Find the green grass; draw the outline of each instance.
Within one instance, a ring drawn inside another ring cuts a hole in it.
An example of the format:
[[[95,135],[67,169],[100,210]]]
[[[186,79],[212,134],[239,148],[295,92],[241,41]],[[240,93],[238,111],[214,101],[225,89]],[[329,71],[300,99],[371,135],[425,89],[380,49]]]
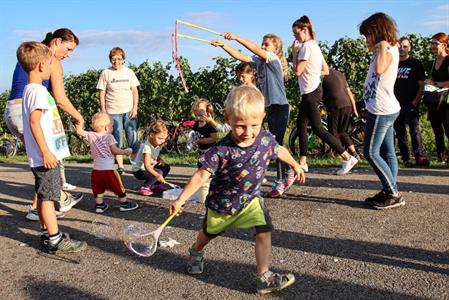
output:
[[[194,153],[184,155],[163,153],[162,157],[167,164],[174,166],[190,166],[195,167],[197,164],[198,154]],[[310,158],[306,159],[309,166],[326,168],[327,167],[341,167],[341,159],[337,157],[332,157]],[[64,160],[68,162],[83,163],[92,163],[92,159],[90,155],[75,155],[70,157]],[[8,158],[4,156],[0,155],[0,163],[28,162],[26,155],[19,155],[12,158]],[[447,165],[441,164],[432,159],[431,163],[430,168],[440,169],[447,168]],[[370,168],[370,166],[366,160],[361,160],[357,165],[357,167],[365,167]],[[129,164],[129,160],[125,158],[124,162]],[[270,165],[274,167],[274,161],[272,161]],[[405,167],[401,162],[400,167]],[[296,158],[297,162],[298,160],[297,156]]]

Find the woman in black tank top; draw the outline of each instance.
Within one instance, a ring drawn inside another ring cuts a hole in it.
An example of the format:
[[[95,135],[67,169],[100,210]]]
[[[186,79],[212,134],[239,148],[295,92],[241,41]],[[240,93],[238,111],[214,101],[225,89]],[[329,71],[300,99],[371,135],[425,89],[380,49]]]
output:
[[[435,57],[435,63],[431,71],[431,79],[425,81],[425,83],[441,88],[449,88],[449,49],[448,44],[449,38],[447,34],[443,33],[438,33],[431,37],[431,50]],[[449,104],[446,102],[440,106],[438,110],[429,110],[428,115],[435,137],[436,148],[438,160],[443,163],[447,163],[446,159],[444,139],[444,135],[445,133],[449,140]]]

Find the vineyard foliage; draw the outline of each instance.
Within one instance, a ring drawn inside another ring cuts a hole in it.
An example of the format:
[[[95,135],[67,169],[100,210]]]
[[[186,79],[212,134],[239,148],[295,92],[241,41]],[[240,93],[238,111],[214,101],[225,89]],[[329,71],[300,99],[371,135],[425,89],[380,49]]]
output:
[[[174,69],[173,63],[163,64],[159,62],[152,63],[145,61],[139,65],[128,65],[134,71],[141,84],[139,88],[139,121],[141,125],[147,123],[150,118],[159,117],[168,121],[177,121],[192,118],[191,105],[197,97],[204,97],[215,103],[223,104],[226,96],[232,87],[237,84],[234,69],[238,62],[230,58],[216,57],[213,66],[201,68],[193,72],[186,58],[180,59],[184,77],[190,90],[187,94],[184,90],[177,73]],[[320,43],[324,55],[330,67],[338,69],[346,75],[349,85],[358,101],[361,101],[361,94],[371,55],[366,47],[362,38],[352,39],[347,36],[339,39],[330,45],[326,42]],[[69,75],[65,77],[66,92],[73,105],[78,109],[88,122],[93,114],[99,109],[99,98],[96,86],[101,70],[89,69],[83,73],[75,75]],[[414,34],[410,34],[413,44],[413,56],[421,60],[427,72],[429,72],[433,61],[428,38]],[[294,122],[300,100],[297,78],[292,72],[285,84],[287,95],[292,109],[290,122]],[[9,92],[7,90],[0,94],[0,108],[2,115]],[[0,132],[8,131],[3,120],[0,120]],[[291,56],[288,60],[291,64]]]

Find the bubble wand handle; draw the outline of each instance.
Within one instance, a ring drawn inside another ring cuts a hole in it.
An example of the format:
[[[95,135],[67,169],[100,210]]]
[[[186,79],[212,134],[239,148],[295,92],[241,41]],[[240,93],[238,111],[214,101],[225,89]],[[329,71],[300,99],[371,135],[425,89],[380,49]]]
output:
[[[187,22],[180,20],[176,20],[177,23],[179,23],[195,28],[209,32],[220,36],[223,36],[223,34],[213,30],[203,27]]]

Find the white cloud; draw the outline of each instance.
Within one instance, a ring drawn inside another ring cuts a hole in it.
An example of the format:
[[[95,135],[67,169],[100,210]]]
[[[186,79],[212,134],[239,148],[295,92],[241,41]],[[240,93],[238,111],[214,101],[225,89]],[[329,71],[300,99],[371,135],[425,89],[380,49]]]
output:
[[[105,31],[89,30],[87,31],[79,31],[75,33],[80,40],[80,45],[84,48],[111,48],[115,46],[119,46],[123,48],[133,48],[136,52],[151,51],[160,51],[169,49],[171,44],[171,32],[168,31],[164,32],[152,32],[128,30],[120,31]],[[42,32],[38,31],[18,30],[15,32],[19,35],[19,39],[24,41],[29,40],[36,40],[40,41],[44,39],[45,35],[43,36]]]
[[[170,45],[170,32],[155,32],[135,31],[131,30],[125,31],[101,31],[91,30],[87,31],[79,32],[78,36],[83,47],[92,48],[100,47],[117,46],[125,48],[130,48],[153,51],[164,50]]]
[[[206,11],[207,12],[203,12],[189,13],[188,16],[189,16],[187,21],[188,21],[195,24],[209,25],[213,25],[217,19],[221,18],[221,14],[216,12]]]
[[[446,5],[440,5],[430,10],[426,18],[424,18],[423,23],[422,21],[423,26],[427,27],[430,29],[437,31],[442,31],[446,32],[449,31],[449,4],[444,4]]]
[[[216,12],[206,11],[205,12],[201,12],[189,13],[187,18],[181,21],[185,21],[201,27],[207,28],[216,31],[220,32],[220,30],[215,27],[217,19],[223,19],[221,14]],[[178,24],[178,33],[185,33],[193,35],[199,37],[211,34],[199,29],[191,27],[187,25],[182,24]]]

